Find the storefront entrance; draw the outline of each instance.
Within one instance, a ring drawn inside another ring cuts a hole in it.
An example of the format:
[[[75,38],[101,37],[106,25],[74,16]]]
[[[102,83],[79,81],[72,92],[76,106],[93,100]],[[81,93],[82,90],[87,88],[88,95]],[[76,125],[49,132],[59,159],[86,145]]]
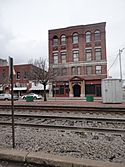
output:
[[[73,87],[73,91],[74,97],[80,97],[81,93],[81,86],[77,84],[76,83]]]

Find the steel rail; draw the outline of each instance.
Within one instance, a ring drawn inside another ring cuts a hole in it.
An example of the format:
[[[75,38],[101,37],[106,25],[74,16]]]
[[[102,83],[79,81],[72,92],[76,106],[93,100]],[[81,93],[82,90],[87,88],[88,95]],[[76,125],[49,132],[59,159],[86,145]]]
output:
[[[34,115],[28,114],[15,114],[14,117],[17,118],[36,118],[40,119],[38,118],[51,119],[55,119],[59,120],[61,119],[74,120],[78,120],[76,121],[81,120],[96,121],[112,121],[117,122],[121,121],[119,122],[124,122],[125,124],[125,118],[114,118],[98,117],[99,118],[95,117],[86,117],[78,116],[80,117],[76,116],[62,116],[58,115],[60,116],[50,115],[39,115],[41,114],[37,115],[33,114]],[[0,117],[11,117],[11,114],[6,114],[0,113]]]
[[[18,126],[24,127],[28,127],[43,128],[55,129],[60,130],[66,130],[81,131],[90,131],[99,132],[114,133],[125,133],[125,129],[117,129],[113,128],[115,129],[111,128],[113,129],[105,128],[85,127],[69,126],[64,126],[60,125],[62,126],[54,125],[41,125],[30,123],[31,124],[23,123],[15,123],[15,127]],[[0,125],[9,126],[11,126],[11,123],[4,122],[0,122]]]
[[[125,113],[125,107],[119,107],[113,106],[115,107],[107,106],[72,106],[74,105],[70,106],[72,105],[66,106],[64,105],[60,106],[50,105],[52,106],[48,105],[44,106],[45,105],[30,105],[26,104],[28,105],[15,105],[14,108],[16,110],[32,110],[37,111],[35,110],[45,111],[49,110],[54,111],[67,111],[65,110],[72,111],[82,111],[87,112],[85,111],[90,111],[94,112],[92,111],[107,112],[105,113],[110,112],[121,112]],[[8,110],[6,109],[10,110],[11,109],[11,105],[0,105],[0,110]]]

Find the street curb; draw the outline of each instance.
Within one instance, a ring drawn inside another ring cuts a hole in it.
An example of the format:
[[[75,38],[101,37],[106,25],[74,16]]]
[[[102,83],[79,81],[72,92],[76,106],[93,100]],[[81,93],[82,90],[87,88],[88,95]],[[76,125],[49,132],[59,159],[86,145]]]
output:
[[[11,150],[7,149],[6,150],[0,149],[0,160],[5,160],[18,162],[31,163],[42,165],[47,165],[55,167],[125,167],[125,164],[121,163],[114,163],[99,161],[94,160],[80,159],[64,156],[60,156],[51,154],[47,154],[42,152],[33,152],[23,151],[12,149]]]

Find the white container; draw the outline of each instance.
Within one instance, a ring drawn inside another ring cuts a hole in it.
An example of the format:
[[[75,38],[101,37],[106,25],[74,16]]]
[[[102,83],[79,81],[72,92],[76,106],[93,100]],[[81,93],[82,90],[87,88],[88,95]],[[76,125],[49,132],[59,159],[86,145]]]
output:
[[[102,87],[101,85],[102,93],[102,99],[103,103],[122,103],[122,94],[123,96],[122,87],[122,81],[119,79],[103,79],[102,82]]]

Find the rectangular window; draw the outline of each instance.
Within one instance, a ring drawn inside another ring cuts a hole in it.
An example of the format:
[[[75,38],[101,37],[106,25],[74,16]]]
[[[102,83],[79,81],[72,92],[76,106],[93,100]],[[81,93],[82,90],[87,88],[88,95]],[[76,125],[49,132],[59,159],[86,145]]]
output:
[[[92,50],[90,49],[86,49],[85,53],[86,51],[86,61],[91,61],[92,59]]]
[[[82,74],[80,72],[80,67],[77,67],[77,75],[78,75]]]
[[[87,75],[93,74],[92,73],[92,66],[88,66],[86,67]]]
[[[74,50],[73,53],[73,61],[76,62],[79,60],[79,51],[78,50]]]
[[[80,75],[81,74],[80,71],[80,67],[72,67],[72,75]]]
[[[60,86],[60,94],[64,94],[64,86]]]
[[[75,75],[75,67],[72,67],[72,75]]]
[[[97,60],[101,60],[101,48],[97,48],[96,50],[95,48],[95,59]]]
[[[19,79],[20,79],[20,72],[17,72],[16,74],[16,78]]]
[[[66,52],[61,52],[61,56],[62,64],[66,63]]]
[[[101,74],[101,66],[96,66],[96,74]]]
[[[54,76],[59,76],[60,75],[60,71],[59,68],[54,68],[53,70]]]
[[[58,53],[54,53],[53,56],[53,60],[54,64],[58,64]]]
[[[67,70],[68,69],[64,68],[62,70],[62,75],[67,75]]]
[[[86,84],[85,89],[86,94],[95,94],[95,85],[87,85]]]
[[[29,75],[29,73],[28,72],[24,72],[24,79],[28,79]]]

